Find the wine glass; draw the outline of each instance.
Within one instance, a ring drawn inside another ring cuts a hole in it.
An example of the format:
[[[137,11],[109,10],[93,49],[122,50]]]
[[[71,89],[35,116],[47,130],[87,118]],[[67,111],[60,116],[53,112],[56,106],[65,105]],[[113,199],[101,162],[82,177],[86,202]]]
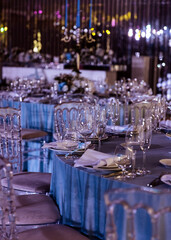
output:
[[[121,180],[125,180],[127,176],[128,173],[127,168],[130,163],[130,153],[127,148],[126,148],[121,145],[117,145],[114,152],[114,156],[117,156],[118,160],[117,163],[119,168],[121,169],[122,173],[117,176],[116,175],[116,179]]]
[[[101,121],[97,121],[96,124],[96,135],[98,138],[98,148],[99,152],[101,148],[101,140],[105,132],[106,124],[105,122]]]
[[[77,130],[79,133],[84,139],[85,147],[85,151],[87,148],[87,139],[90,137],[94,130],[94,122],[92,108],[90,107],[85,107],[81,109],[79,113],[77,124]]]
[[[142,121],[142,125],[139,128],[139,136],[138,140],[140,145],[140,149],[142,150],[143,154],[143,164],[142,169],[138,171],[139,175],[144,175],[151,172],[149,171],[151,170],[147,170],[145,167],[146,163],[146,151],[150,148],[152,139],[152,123],[151,118],[148,118],[144,119],[143,117]]]
[[[139,135],[139,125],[129,125],[129,126],[126,133],[125,140],[126,149],[129,151],[129,157],[131,160],[132,171],[129,173],[128,173],[127,177],[131,178],[135,178],[136,176],[136,172],[135,168],[136,162],[136,151],[140,148]]]
[[[119,117],[119,101],[117,100],[111,99],[111,100],[108,104],[107,102],[106,109],[106,124],[110,126],[114,130],[116,123]]]

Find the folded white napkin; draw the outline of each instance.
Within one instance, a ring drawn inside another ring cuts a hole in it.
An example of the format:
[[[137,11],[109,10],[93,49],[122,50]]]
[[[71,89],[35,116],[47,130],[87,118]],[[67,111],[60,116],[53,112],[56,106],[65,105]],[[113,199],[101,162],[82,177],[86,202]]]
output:
[[[129,125],[117,126],[118,125],[114,126],[107,125],[106,128],[106,132],[115,132],[119,133],[126,132],[128,129]]]
[[[167,128],[167,129],[171,129],[171,120],[167,120],[165,121],[161,121],[160,123],[160,127]]]
[[[110,155],[105,153],[99,152],[91,149],[87,149],[85,153],[77,160],[75,160],[74,168],[75,167],[82,167],[91,166],[94,168],[98,168],[103,166],[114,167],[118,167],[118,163],[119,165],[123,159],[125,159],[126,156],[125,155],[119,156]]]
[[[53,142],[47,143],[45,143],[42,148],[51,148],[63,150],[68,150],[73,149],[78,147],[78,142],[73,141],[69,140],[62,140],[60,141]]]
[[[75,149],[76,149],[80,150],[85,149],[85,144],[80,142],[69,140],[62,140],[60,141],[53,142],[47,143],[46,143],[41,147],[44,148],[48,148],[52,149],[52,148],[56,150],[60,150],[71,151]],[[86,147],[88,147],[91,143],[92,142],[86,142]]]
[[[28,97],[23,100],[25,101],[32,102],[36,103],[40,103],[39,102],[41,98],[42,97]]]

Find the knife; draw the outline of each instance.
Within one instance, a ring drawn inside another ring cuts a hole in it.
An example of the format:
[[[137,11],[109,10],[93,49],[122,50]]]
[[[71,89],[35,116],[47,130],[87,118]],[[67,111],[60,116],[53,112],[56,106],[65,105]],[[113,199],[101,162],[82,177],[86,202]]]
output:
[[[107,174],[102,174],[101,176],[105,178],[108,178],[116,176],[121,175],[121,171],[116,171],[118,172],[114,172]]]
[[[166,174],[168,173],[166,172],[159,175],[159,176],[154,179],[149,183],[147,183],[147,186],[152,188],[153,187],[157,186],[164,183],[161,181],[161,177]]]

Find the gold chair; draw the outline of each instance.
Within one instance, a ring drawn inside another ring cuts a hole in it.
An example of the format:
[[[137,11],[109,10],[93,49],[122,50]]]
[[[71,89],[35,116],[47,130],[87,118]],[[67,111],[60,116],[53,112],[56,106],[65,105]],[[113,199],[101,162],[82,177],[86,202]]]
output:
[[[120,239],[131,240],[147,239],[156,240],[169,240],[170,238],[171,209],[171,191],[159,190],[142,187],[137,188],[129,189],[114,189],[110,191],[105,194],[105,200],[107,212],[106,229],[106,240],[116,240]]]

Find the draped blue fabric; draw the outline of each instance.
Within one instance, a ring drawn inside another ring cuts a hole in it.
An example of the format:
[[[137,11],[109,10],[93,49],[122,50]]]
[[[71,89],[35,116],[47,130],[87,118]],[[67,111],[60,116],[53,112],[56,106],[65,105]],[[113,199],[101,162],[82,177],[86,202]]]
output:
[[[32,128],[39,129],[50,132],[53,132],[54,128],[54,105],[37,103],[28,103],[22,102],[21,105],[21,109],[22,117],[21,115],[22,124],[22,128]]]
[[[132,186],[132,184],[127,184],[123,182],[116,181],[112,181],[90,173],[73,167],[63,161],[54,154],[53,169],[51,184],[51,193],[58,205],[62,216],[62,222],[65,224],[76,226],[81,228],[82,231],[86,233],[95,235],[103,239],[105,232],[105,226],[106,218],[104,198],[104,193],[108,190],[112,188],[128,188]]]
[[[54,105],[52,104],[47,104],[23,102],[13,101],[9,100],[5,100],[3,99],[1,103],[2,106],[5,107],[9,106],[10,107],[21,108],[21,122],[22,128],[27,128],[40,129],[52,133],[54,130]]]
[[[96,173],[91,171],[87,171],[72,167],[71,164],[66,163],[64,159],[62,160],[53,153],[53,170],[51,182],[51,194],[58,205],[62,218],[62,223],[65,224],[81,228],[82,231],[90,236],[95,235],[101,239],[105,239],[106,215],[106,211],[104,197],[105,192],[111,189],[126,188],[132,188],[138,186],[134,184],[103,178]],[[150,240],[152,229],[151,221],[146,211],[139,209],[136,218],[136,231],[138,236],[137,240]],[[171,205],[171,194],[169,198],[164,197],[159,198],[148,196],[138,196],[129,196],[129,201],[133,203],[139,200],[139,198],[144,198],[145,202],[158,208],[159,207]],[[126,224],[122,225],[121,223],[125,216],[121,209],[117,209],[115,217],[116,217],[118,228],[119,240],[125,240]],[[169,240],[169,227],[171,223],[171,216],[167,217],[162,220],[162,227],[165,226],[164,233],[162,231],[162,239]]]

